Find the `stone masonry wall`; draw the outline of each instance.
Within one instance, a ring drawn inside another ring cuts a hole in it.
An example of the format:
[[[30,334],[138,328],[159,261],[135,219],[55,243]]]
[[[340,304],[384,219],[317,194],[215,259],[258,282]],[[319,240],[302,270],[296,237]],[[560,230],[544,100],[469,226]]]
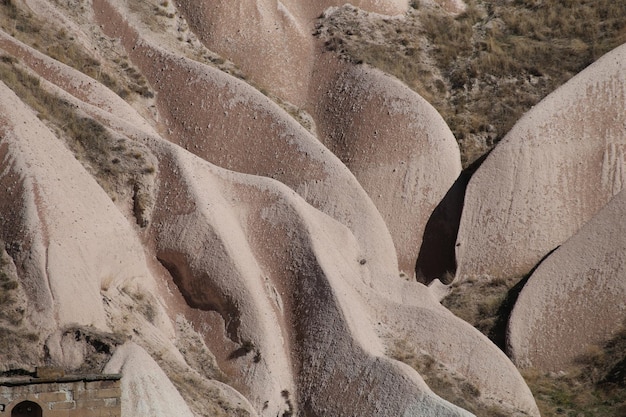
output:
[[[31,401],[37,403],[42,409],[43,417],[121,417],[121,391],[119,379],[90,380],[86,379],[67,381],[67,377],[57,381],[44,382],[36,381],[26,383],[2,385],[0,381],[0,409],[4,408],[4,411],[0,411],[0,417],[10,417],[12,409],[22,401]]]

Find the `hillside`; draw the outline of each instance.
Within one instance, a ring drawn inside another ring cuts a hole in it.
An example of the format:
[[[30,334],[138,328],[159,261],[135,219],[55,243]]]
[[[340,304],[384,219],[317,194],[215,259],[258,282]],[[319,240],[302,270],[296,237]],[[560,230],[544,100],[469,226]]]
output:
[[[0,379],[33,374],[37,366],[52,366],[71,373],[121,373],[123,416],[536,416],[557,413],[624,413],[624,297],[622,234],[626,89],[626,2],[494,2],[363,0],[347,5],[330,0],[298,1],[0,0],[0,294]],[[580,400],[581,385],[594,394]],[[560,349],[560,340],[568,340],[572,348]]]

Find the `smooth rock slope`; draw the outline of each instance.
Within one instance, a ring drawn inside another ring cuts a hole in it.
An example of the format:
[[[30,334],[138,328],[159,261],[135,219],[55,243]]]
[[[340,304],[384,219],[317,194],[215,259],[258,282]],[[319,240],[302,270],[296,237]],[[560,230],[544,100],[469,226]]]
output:
[[[103,84],[33,48],[48,39],[26,45],[3,30],[0,36],[1,60],[0,111],[0,236],[23,292],[26,319],[38,337],[30,357],[14,354],[2,365],[7,371],[22,372],[46,362],[73,371],[122,372],[124,415],[185,415],[468,416],[472,414],[435,394],[416,370],[398,360],[397,346],[428,356],[438,368],[471,386],[475,402],[514,415],[539,415],[533,396],[511,361],[481,333],[443,308],[429,288],[399,275],[412,275],[426,222],[461,170],[457,145],[442,119],[423,99],[386,74],[324,55],[310,34],[314,17],[335,2],[219,2],[143,3],[101,0],[80,4],[29,0],[19,3],[25,18],[47,17],[40,30],[66,30],[82,53],[99,58],[99,71],[117,75],[117,85],[145,84],[123,100]],[[359,4],[376,12],[399,13],[408,6],[404,1],[371,1]],[[251,79],[248,83],[219,68],[217,52],[233,59]],[[287,100],[307,111],[317,129],[306,130],[288,111]],[[273,29],[267,56],[259,55],[261,35]],[[262,80],[270,85],[275,102],[254,87]],[[238,21],[252,25],[241,33],[234,31]],[[107,345],[106,352],[93,350],[98,343]],[[197,8],[205,14],[191,19]]]
[[[528,272],[547,254],[570,237],[622,189],[625,181],[626,112],[626,49],[625,45],[607,54],[543,100],[525,115],[496,147],[472,178],[468,186],[456,246],[457,270],[456,279],[521,277]]]
[[[531,367],[553,372],[563,371],[594,346],[601,346],[619,331],[626,317],[626,261],[623,256],[626,251],[626,225],[623,220],[626,213],[626,194],[623,190],[616,196],[573,236],[546,259],[532,275],[520,294],[509,321],[507,344],[512,360],[521,367]]]

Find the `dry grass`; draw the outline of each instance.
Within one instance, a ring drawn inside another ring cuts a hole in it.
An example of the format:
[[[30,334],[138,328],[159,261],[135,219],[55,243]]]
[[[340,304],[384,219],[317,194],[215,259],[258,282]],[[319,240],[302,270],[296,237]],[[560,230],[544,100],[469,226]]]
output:
[[[23,306],[19,306],[18,298],[16,295],[16,290],[18,290],[19,282],[8,273],[8,256],[2,247],[0,250],[0,322],[4,322],[11,326],[19,326],[23,320],[25,311]],[[0,241],[0,245],[4,246],[4,242]]]
[[[442,300],[442,304],[459,317],[472,325],[488,337],[504,351],[506,326],[511,309],[518,294],[525,281],[518,277],[506,280],[502,279],[490,280],[482,280],[475,282],[467,282],[460,284],[453,284],[450,294]]]
[[[381,69],[397,77],[430,101],[444,117],[459,142],[465,167],[490,149],[508,132],[521,115],[548,94],[602,55],[626,41],[626,1],[596,0],[529,0],[468,1],[467,11],[455,17],[437,8],[422,6],[416,0],[403,19],[389,19],[344,7],[320,19],[316,35],[325,40],[326,47],[355,62],[363,62]]]
[[[43,355],[43,343],[35,332],[34,333],[24,318],[27,307],[26,300],[19,279],[9,267],[10,259],[4,248],[4,242],[0,241],[0,364],[0,371],[12,373],[18,370],[31,370],[33,364],[42,363]]]
[[[439,396],[454,404],[482,417],[504,417],[516,414],[510,410],[506,410],[493,404],[487,404],[481,398],[480,390],[472,384],[463,376],[452,372],[446,367],[431,356],[414,348],[402,339],[394,345],[390,353],[390,357],[405,363],[412,367],[420,374],[431,389]]]
[[[27,72],[12,56],[0,56],[0,79],[15,92],[20,99],[38,113],[38,117],[56,127],[58,135],[66,140],[68,145],[76,157],[95,178],[103,189],[108,192],[112,199],[116,199],[119,190],[128,189],[135,205],[134,212],[141,226],[147,225],[146,213],[151,202],[151,197],[144,183],[154,176],[155,167],[148,153],[138,144],[123,138],[116,139],[96,120],[82,115],[68,102],[46,91],[40,84],[39,78]]]
[[[130,98],[131,94],[134,93],[142,97],[151,98],[153,94],[144,76],[125,60],[121,61],[120,67],[115,70],[107,68],[87,51],[82,44],[78,43],[73,35],[63,28],[55,28],[34,14],[23,5],[19,7],[11,0],[1,0],[0,5],[0,25],[5,31],[26,44],[36,49],[52,58],[76,69],[100,82],[124,99]]]
[[[597,416],[626,416],[626,325],[613,338],[602,346],[591,346],[585,355],[578,358],[567,373],[558,374],[550,373],[543,373],[533,369],[526,370],[522,373],[533,393],[543,417],[558,416],[586,417]],[[516,298],[525,280],[513,279],[488,282],[482,281],[453,286],[452,293],[441,302],[459,317],[467,321],[487,336],[504,350],[506,324]]]
[[[535,397],[542,416],[547,417],[567,416],[578,417],[612,416],[619,417],[626,417],[626,325],[613,338],[602,346],[593,346],[589,348],[586,354],[581,356],[567,373],[555,374],[551,373],[547,374],[531,369],[522,372]]]

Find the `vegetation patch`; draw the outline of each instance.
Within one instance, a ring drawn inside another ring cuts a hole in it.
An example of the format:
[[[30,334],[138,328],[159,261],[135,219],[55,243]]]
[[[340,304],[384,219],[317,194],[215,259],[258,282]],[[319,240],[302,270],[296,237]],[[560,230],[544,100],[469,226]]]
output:
[[[394,345],[390,353],[390,357],[405,363],[412,367],[422,376],[429,387],[439,396],[454,404],[482,417],[506,417],[517,414],[514,410],[506,410],[496,404],[488,404],[482,399],[480,390],[468,381],[464,376],[451,371],[447,367],[425,352],[421,352],[404,340],[400,340]]]
[[[505,337],[506,327],[510,313],[517,297],[526,280],[517,277],[506,279],[488,279],[452,284],[451,292],[440,302],[454,314],[472,325],[484,334],[503,350],[505,349]]]
[[[12,56],[0,56],[0,79],[15,92],[17,96],[37,113],[39,118],[51,124],[57,131],[58,135],[66,140],[68,147],[72,150],[76,157],[95,178],[114,201],[120,191],[126,189],[133,199],[134,210],[138,223],[142,226],[147,225],[147,218],[152,198],[145,184],[155,174],[155,167],[148,151],[138,144],[123,138],[116,138],[99,122],[83,115],[69,102],[47,91],[41,86],[38,78],[19,65],[18,60]]]
[[[30,371],[34,363],[42,363],[43,347],[38,334],[33,331],[25,319],[25,315],[27,307],[27,301],[22,287],[11,260],[4,248],[4,242],[0,241],[0,331],[2,335],[0,339],[0,372],[11,374],[23,370]]]
[[[557,417],[561,416],[584,417],[607,416],[626,416],[626,324],[614,337],[602,346],[593,346],[589,348],[586,354],[579,357],[569,371],[557,374],[551,373],[543,373],[533,369],[524,370],[522,373],[535,397],[538,406],[543,417]]]
[[[566,373],[546,373],[533,369],[522,370],[522,374],[533,394],[543,417],[560,416],[582,417],[603,416],[626,416],[626,323],[615,336],[602,346],[591,346],[585,355],[580,356]],[[451,292],[441,303],[458,316],[471,324],[488,337],[503,350],[505,349],[505,333],[509,316],[518,295],[529,276],[522,279],[514,278],[507,280],[479,281],[453,285]]]
[[[463,165],[467,166],[494,146],[523,114],[544,97],[605,53],[626,42],[626,1],[598,0],[497,0],[491,1],[469,0],[467,11],[458,15],[452,15],[439,8],[412,1],[410,10],[401,18],[391,18],[364,12],[349,6],[331,10],[320,17],[315,34],[325,41],[326,48],[355,63],[367,63],[397,77],[428,100],[440,113],[449,125],[461,148]]]
[[[24,43],[36,49],[52,58],[76,69],[101,83],[124,99],[128,98],[133,93],[148,98],[154,96],[144,76],[140,73],[124,59],[117,60],[116,64],[120,64],[116,75],[88,52],[83,45],[76,41],[75,37],[64,28],[56,28],[44,21],[22,5],[19,8],[14,0],[0,0],[0,26],[5,31]]]

